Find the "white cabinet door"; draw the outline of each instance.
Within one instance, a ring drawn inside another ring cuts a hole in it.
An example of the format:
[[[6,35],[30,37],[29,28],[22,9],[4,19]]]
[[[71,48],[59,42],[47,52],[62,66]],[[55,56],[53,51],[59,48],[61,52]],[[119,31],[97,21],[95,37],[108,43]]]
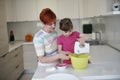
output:
[[[21,75],[24,70],[23,61],[23,47],[21,46],[17,48],[16,48],[13,50],[7,53],[2,56],[0,56],[0,80],[17,80],[17,78]]]
[[[37,0],[37,20],[39,20],[39,15],[42,9],[45,8],[49,8],[53,11],[54,11],[57,17],[57,0]]]
[[[8,39],[7,26],[6,21],[5,8],[5,0],[0,0],[0,57],[8,51]]]
[[[23,53],[24,59],[24,69],[29,72],[34,72],[36,70],[37,66],[37,56],[35,51],[34,46],[33,44],[24,44],[23,47],[23,51],[24,55]]]
[[[16,0],[16,9],[17,21],[28,21],[37,20],[36,15],[36,0]]]
[[[5,0],[6,7],[5,5],[6,11],[6,18],[7,22],[15,22],[16,20],[16,5],[15,0]]]
[[[83,14],[83,0],[79,0],[78,4],[79,2],[78,7],[78,14],[79,12],[78,16],[79,14],[79,18],[83,18],[84,17]]]
[[[78,13],[79,5],[78,7],[79,3],[78,4],[79,0],[58,0],[58,17],[59,19],[67,17],[70,18],[79,18],[79,11]]]
[[[83,16],[86,17],[91,17],[103,15],[107,13],[112,11],[112,6],[113,0],[83,0]]]

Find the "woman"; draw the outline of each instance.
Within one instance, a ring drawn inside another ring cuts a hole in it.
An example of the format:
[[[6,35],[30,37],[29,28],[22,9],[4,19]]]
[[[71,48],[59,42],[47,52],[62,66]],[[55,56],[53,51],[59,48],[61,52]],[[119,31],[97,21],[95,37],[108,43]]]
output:
[[[39,62],[42,63],[51,63],[55,62],[59,60],[69,59],[69,56],[65,55],[69,53],[59,54],[58,55],[57,40],[57,32],[55,31],[56,23],[56,16],[54,12],[50,9],[48,8],[46,8],[41,11],[43,12],[41,12],[39,17],[41,21],[43,24],[43,25],[42,29],[35,34],[33,41],[35,47],[36,53],[38,57]]]

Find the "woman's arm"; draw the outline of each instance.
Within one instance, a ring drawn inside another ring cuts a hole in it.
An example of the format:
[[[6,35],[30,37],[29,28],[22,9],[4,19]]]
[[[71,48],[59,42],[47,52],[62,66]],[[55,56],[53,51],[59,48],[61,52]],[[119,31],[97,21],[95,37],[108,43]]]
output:
[[[40,60],[40,62],[45,63],[49,63],[54,62],[60,60],[70,59],[68,58],[70,57],[66,55],[69,53],[65,53],[61,54],[59,53],[54,55],[48,56],[38,56],[38,60]]]
[[[62,49],[62,45],[58,45],[58,50],[59,54],[62,54],[60,55],[65,54],[67,56],[65,57],[70,57],[67,55],[71,53],[68,51],[63,51]],[[65,58],[60,60],[61,62],[61,64],[64,60],[68,60],[69,58]]]
[[[58,53],[54,55],[52,55],[46,56],[44,52],[45,52],[44,45],[42,42],[40,38],[35,38],[33,41],[36,52],[36,53],[38,57],[38,61],[40,61],[42,63],[49,63],[57,61],[60,59],[65,59],[63,58],[68,59],[68,58],[69,57],[64,54],[58,54]],[[41,41],[41,44],[40,42]]]

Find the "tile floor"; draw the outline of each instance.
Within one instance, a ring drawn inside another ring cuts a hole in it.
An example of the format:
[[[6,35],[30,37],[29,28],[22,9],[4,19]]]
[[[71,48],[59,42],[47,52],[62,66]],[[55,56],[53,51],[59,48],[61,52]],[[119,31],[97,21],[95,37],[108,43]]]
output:
[[[24,74],[20,77],[21,78],[17,80],[31,80],[33,76],[33,73],[22,73]]]

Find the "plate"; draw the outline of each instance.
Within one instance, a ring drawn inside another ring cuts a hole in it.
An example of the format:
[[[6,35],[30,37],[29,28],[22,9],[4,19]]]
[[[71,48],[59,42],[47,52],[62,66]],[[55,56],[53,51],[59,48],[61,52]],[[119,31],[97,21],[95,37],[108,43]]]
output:
[[[61,73],[55,73],[57,74],[52,74],[47,76],[47,77],[44,78],[44,80],[79,80],[77,77],[71,74]]]

